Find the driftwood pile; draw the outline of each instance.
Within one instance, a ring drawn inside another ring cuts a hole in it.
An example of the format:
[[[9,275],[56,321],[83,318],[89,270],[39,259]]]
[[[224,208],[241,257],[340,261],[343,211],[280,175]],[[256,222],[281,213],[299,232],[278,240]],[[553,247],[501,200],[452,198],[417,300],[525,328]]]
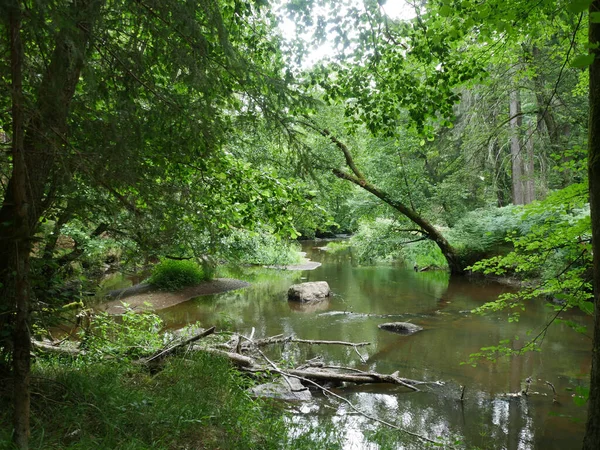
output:
[[[230,335],[229,343],[199,343],[202,339],[215,333],[215,326],[204,330],[198,331],[189,337],[177,337],[169,345],[150,356],[140,359],[136,363],[146,365],[153,370],[159,370],[165,359],[182,351],[201,351],[222,356],[226,358],[241,371],[251,374],[267,373],[280,375],[285,379],[294,378],[311,387],[318,386],[328,383],[339,385],[343,383],[363,384],[370,383],[388,383],[402,386],[412,391],[420,391],[417,386],[429,383],[400,377],[398,373],[386,374],[359,370],[355,368],[327,365],[319,359],[309,361],[297,367],[282,369],[265,355],[262,349],[271,346],[293,343],[301,345],[339,345],[352,347],[362,362],[367,362],[358,349],[370,345],[369,341],[356,343],[341,341],[315,340],[302,339],[292,336],[279,335],[261,339],[253,339],[254,330],[249,337],[234,333],[220,333]],[[58,345],[49,341],[33,341],[34,347],[39,351],[65,354],[76,357],[83,352],[72,345]]]
[[[200,351],[219,355],[226,358],[239,370],[252,376],[261,377],[276,375],[280,377],[279,381],[258,386],[252,389],[252,393],[257,396],[271,396],[286,400],[309,400],[311,396],[309,388],[320,390],[328,396],[346,404],[354,411],[368,419],[402,432],[429,444],[436,444],[436,441],[405,429],[395,424],[385,421],[362,410],[344,397],[326,387],[329,382],[338,386],[344,383],[362,384],[367,383],[389,383],[403,387],[413,391],[420,391],[418,386],[427,384],[440,385],[444,383],[419,381],[400,377],[398,373],[384,374],[359,370],[355,368],[328,365],[318,358],[308,361],[298,367],[282,369],[263,352],[264,347],[293,343],[301,345],[340,345],[352,347],[362,362],[367,362],[358,349],[371,344],[367,342],[355,343],[351,342],[301,339],[293,336],[278,335],[263,339],[253,339],[254,331],[248,336],[235,333],[215,333],[215,327],[204,330],[196,330],[192,336],[186,337],[180,335],[164,348],[150,356],[139,359],[136,363],[145,365],[152,371],[160,370],[166,358],[176,354],[191,351]],[[33,347],[40,352],[60,353],[74,358],[84,353],[70,342],[33,341]],[[230,337],[229,341],[225,343],[218,339],[211,343],[201,340],[213,334]]]

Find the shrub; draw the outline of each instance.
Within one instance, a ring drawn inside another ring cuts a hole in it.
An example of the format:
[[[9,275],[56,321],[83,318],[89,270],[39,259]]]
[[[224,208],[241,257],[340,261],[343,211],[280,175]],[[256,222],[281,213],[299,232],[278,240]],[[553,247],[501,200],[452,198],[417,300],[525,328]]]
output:
[[[88,327],[83,327],[80,333],[81,342],[80,347],[86,350],[85,361],[92,361],[101,360],[109,354],[124,361],[130,358],[135,359],[143,355],[150,354],[163,346],[162,336],[158,332],[163,326],[162,320],[155,314],[148,312],[137,313],[125,304],[126,310],[121,316],[114,316],[104,312],[94,315]]]
[[[272,234],[266,230],[253,231],[239,230],[234,230],[221,244],[222,247],[221,252],[223,257],[228,260],[244,264],[263,265],[280,265],[301,263],[302,259],[299,249],[299,245],[295,242],[291,242],[280,238]]]
[[[201,267],[193,261],[185,260],[164,260],[154,267],[150,278],[149,283],[162,290],[178,290],[191,285],[197,284],[207,279]]]

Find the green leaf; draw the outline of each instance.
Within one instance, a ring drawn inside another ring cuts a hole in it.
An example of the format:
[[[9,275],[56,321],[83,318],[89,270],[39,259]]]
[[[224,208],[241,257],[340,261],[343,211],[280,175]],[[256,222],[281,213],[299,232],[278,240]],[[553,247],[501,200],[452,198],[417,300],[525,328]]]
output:
[[[594,62],[595,56],[594,54],[589,54],[587,55],[581,55],[577,57],[571,62],[571,66],[575,68],[584,68],[589,66]]]
[[[567,7],[568,10],[573,13],[577,14],[587,11],[593,0],[572,0]]]
[[[452,13],[452,9],[451,7],[447,5],[444,5],[440,7],[439,12],[440,16],[445,17],[449,17]]]
[[[600,23],[600,12],[591,12],[590,15],[590,22],[593,23]]]
[[[589,315],[593,315],[594,309],[594,304],[591,302],[582,302],[579,304],[579,308],[585,313]]]

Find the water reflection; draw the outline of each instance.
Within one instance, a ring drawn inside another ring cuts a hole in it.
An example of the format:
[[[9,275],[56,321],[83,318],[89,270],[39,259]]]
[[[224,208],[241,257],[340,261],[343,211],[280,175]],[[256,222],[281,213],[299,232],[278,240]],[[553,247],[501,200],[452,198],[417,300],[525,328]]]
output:
[[[563,324],[552,325],[544,339],[542,352],[501,359],[496,363],[482,362],[475,367],[459,364],[482,347],[496,345],[500,340],[520,337],[518,345],[526,339],[529,331],[536,335],[555,312],[541,302],[529,304],[519,323],[508,323],[506,311],[482,317],[468,312],[509,289],[499,284],[450,279],[444,272],[418,272],[398,266],[361,267],[354,264],[351,253],[333,254],[313,249],[309,242],[304,249],[312,260],[322,262],[322,266],[311,272],[257,271],[238,275],[253,283],[251,287],[219,295],[203,297],[159,312],[172,327],[198,321],[207,326],[215,324],[248,333],[254,326],[257,338],[283,333],[309,339],[367,341],[373,344],[360,350],[368,362],[362,363],[352,348],[332,346],[307,346],[287,344],[271,349],[275,358],[281,356],[290,361],[300,361],[321,355],[330,363],[387,373],[399,371],[400,376],[421,380],[446,381],[445,387],[430,386],[415,394],[395,386],[383,385],[348,387],[337,392],[370,413],[420,434],[436,439],[457,440],[469,447],[519,449],[524,448],[565,449],[580,448],[585,412],[571,401],[572,390],[586,383],[590,367],[591,340]],[[333,416],[344,423],[344,440],[347,448],[377,448],[363,431],[373,429],[373,424],[358,415],[343,416],[349,408],[324,399],[306,414],[299,413],[298,418],[310,422],[321,416]],[[301,276],[307,281],[327,281],[335,295],[323,304],[305,306],[289,304],[286,297],[287,287],[300,281]],[[425,330],[410,336],[403,336],[379,330],[377,324],[391,321],[409,321],[422,326]],[[510,399],[503,394],[521,391],[526,377],[532,377],[531,391],[540,393],[524,398]],[[422,443],[407,440],[403,448],[422,448]],[[571,311],[569,319],[586,322],[591,327],[590,321]],[[557,388],[559,403],[553,403],[553,393],[546,380]],[[464,401],[460,401],[461,386],[466,386]]]

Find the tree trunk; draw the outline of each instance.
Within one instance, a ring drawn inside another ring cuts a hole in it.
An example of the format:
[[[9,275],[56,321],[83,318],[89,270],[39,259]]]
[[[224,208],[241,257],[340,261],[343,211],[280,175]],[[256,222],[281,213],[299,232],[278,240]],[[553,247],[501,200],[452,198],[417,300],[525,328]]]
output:
[[[520,97],[518,88],[514,88],[510,93],[509,111],[511,134],[511,144],[512,176],[513,198],[513,204],[518,205],[524,204],[524,196],[523,181],[522,166],[523,168],[520,134],[520,130],[522,122]]]
[[[595,307],[594,314],[594,328],[592,358],[592,366],[590,380],[590,391],[586,429],[583,445],[584,450],[596,450],[600,442],[600,51],[592,46],[600,43],[600,24],[590,20],[589,27],[589,41],[592,53],[595,54],[595,59],[589,68],[589,100],[588,161],[591,217],[592,231],[594,298]],[[593,12],[600,13],[600,0],[594,0],[590,7],[590,18]]]
[[[13,440],[16,448],[28,449],[30,402],[29,384],[30,374],[30,305],[29,262],[32,238],[36,231],[40,218],[49,204],[52,180],[58,173],[56,164],[57,156],[64,145],[67,126],[67,115],[80,75],[91,34],[93,20],[100,12],[102,0],[84,0],[71,2],[68,17],[74,22],[65,24],[58,35],[50,63],[40,85],[32,114],[26,118],[22,93],[22,75],[25,59],[21,37],[21,1],[13,0],[8,6],[8,24],[10,48],[12,118],[12,171],[0,210],[0,305],[0,329],[4,332],[0,342],[0,373],[12,371],[13,383]]]
[[[104,2],[100,0],[81,0],[72,2],[67,16],[69,20],[57,34],[54,51],[37,93],[37,98],[30,117],[22,119],[22,123],[27,123],[27,128],[22,129],[23,169],[26,176],[26,192],[27,204],[25,221],[29,235],[26,240],[36,232],[40,218],[51,203],[52,184],[60,170],[56,163],[66,140],[67,118],[70,104],[78,82],[90,41],[94,19],[97,18]],[[0,214],[0,256],[0,329],[14,330],[18,279],[15,263],[23,250],[17,244],[22,241],[23,227],[18,223],[19,208],[14,199],[22,188],[13,166],[13,173],[8,183]],[[8,362],[13,349],[13,337],[3,337],[0,341],[0,371],[8,371]]]
[[[362,173],[357,167],[347,146],[333,135],[329,130],[321,128],[312,123],[304,123],[304,125],[315,130],[328,139],[343,153],[346,162],[346,166],[350,169],[352,173],[347,173],[338,169],[332,169],[332,171],[338,178],[347,180],[359,186],[374,195],[399,212],[421,228],[424,235],[429,239],[435,242],[440,249],[446,260],[452,275],[463,275],[467,265],[439,231],[416,211],[401,202],[394,199],[387,193],[382,191],[372,184],[368,182]]]
[[[12,206],[15,213],[14,219],[15,231],[12,241],[14,249],[10,263],[12,264],[14,273],[14,288],[15,322],[12,332],[13,350],[12,359],[14,388],[13,395],[13,442],[18,449],[27,449],[30,431],[29,421],[30,405],[29,383],[30,379],[30,347],[29,318],[30,314],[29,297],[29,269],[30,237],[28,215],[29,200],[27,186],[27,169],[25,165],[24,134],[23,126],[24,122],[22,84],[23,47],[20,35],[21,31],[21,4],[16,0],[10,5],[9,18],[9,30],[11,73],[12,131],[12,152],[13,164],[11,178],[13,182],[12,197]]]
[[[456,275],[460,275],[464,274],[466,266],[459,256],[456,251],[439,231],[431,224],[427,220],[420,216],[417,212],[398,201],[393,199],[390,195],[382,191],[364,179],[359,179],[338,169],[333,169],[333,173],[338,177],[352,182],[366,190],[392,207],[420,227],[428,238],[437,244],[444,256],[448,264],[451,274]]]
[[[535,175],[534,171],[535,155],[534,137],[536,129],[535,121],[531,126],[527,133],[525,149],[526,147],[525,157],[523,163],[523,186],[524,190],[523,195],[524,204],[528,204],[535,201]]]

